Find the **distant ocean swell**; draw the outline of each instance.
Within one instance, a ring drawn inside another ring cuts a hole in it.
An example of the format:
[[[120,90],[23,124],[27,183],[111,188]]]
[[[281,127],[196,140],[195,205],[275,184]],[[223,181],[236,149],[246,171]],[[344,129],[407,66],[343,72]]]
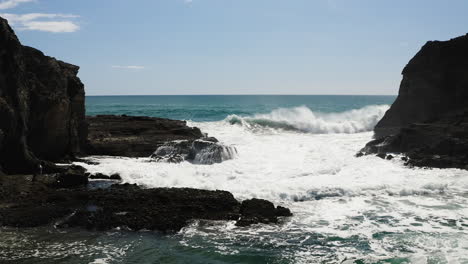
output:
[[[279,108],[267,114],[257,114],[250,116],[229,115],[225,120],[231,124],[240,125],[250,129],[269,128],[316,134],[343,133],[357,133],[371,131],[389,108],[389,105],[372,105],[361,108],[338,113],[327,113],[315,112],[304,106],[289,108]]]

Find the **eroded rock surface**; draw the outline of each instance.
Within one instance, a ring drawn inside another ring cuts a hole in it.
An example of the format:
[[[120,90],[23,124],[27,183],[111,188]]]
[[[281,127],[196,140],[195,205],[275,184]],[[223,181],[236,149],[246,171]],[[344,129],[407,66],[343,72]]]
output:
[[[89,116],[86,119],[89,124],[88,141],[88,153],[94,155],[126,156],[129,157],[148,157],[159,147],[169,141],[180,140],[188,140],[192,141],[206,136],[197,128],[187,126],[185,121],[174,120],[159,118],[140,116],[132,116],[100,115],[97,116]]]
[[[291,216],[290,210],[282,207],[275,207],[272,203],[265,200],[254,199],[241,203],[235,199],[231,193],[224,191],[215,191],[186,188],[161,188],[145,189],[135,185],[125,184],[121,185],[115,184],[108,188],[102,189],[90,189],[83,184],[82,178],[85,174],[83,170],[76,166],[72,168],[65,168],[63,174],[57,175],[42,175],[34,182],[30,181],[32,176],[11,175],[0,178],[0,226],[31,227],[53,224],[60,228],[71,227],[79,227],[96,230],[106,230],[121,227],[137,230],[147,229],[168,232],[177,231],[195,219],[218,220],[236,220],[239,226],[244,226],[260,223],[277,223],[280,216]]]

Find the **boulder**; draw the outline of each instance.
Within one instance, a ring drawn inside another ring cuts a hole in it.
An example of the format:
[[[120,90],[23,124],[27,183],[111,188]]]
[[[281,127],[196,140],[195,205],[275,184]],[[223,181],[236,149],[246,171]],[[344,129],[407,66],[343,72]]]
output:
[[[248,226],[253,224],[262,223],[268,224],[269,223],[278,223],[278,216],[292,216],[292,215],[289,209],[279,206],[277,208],[269,201],[262,199],[257,199],[256,198],[252,199],[243,201],[241,205],[240,210],[241,217],[236,223],[237,226]]]

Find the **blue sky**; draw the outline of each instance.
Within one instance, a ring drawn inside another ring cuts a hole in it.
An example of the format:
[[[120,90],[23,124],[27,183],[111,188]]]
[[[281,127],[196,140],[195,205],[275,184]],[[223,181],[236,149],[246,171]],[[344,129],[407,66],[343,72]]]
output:
[[[0,13],[9,19],[23,44],[35,47],[49,55],[80,66],[80,76],[89,95],[164,94],[397,94],[403,67],[427,40],[445,40],[468,33],[468,1],[462,0],[236,0],[6,0],[0,0]]]

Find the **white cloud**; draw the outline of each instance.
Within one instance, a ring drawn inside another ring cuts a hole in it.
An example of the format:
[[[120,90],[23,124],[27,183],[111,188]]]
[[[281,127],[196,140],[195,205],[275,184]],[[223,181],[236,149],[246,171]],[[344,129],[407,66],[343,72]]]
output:
[[[0,15],[8,20],[11,25],[16,27],[20,30],[34,30],[50,32],[58,33],[63,32],[73,32],[78,31],[80,27],[74,22],[70,19],[80,17],[75,15],[59,14],[36,13],[22,14],[23,15],[5,13]]]
[[[120,69],[127,69],[140,70],[145,68],[144,66],[140,66],[134,65],[124,66],[114,65],[110,67],[113,67],[111,68]]]
[[[193,2],[193,0],[184,0],[184,4],[185,3],[189,4]]]
[[[7,0],[5,1],[1,1],[0,4],[0,9],[8,9],[13,8],[22,3],[32,2],[36,0]]]

